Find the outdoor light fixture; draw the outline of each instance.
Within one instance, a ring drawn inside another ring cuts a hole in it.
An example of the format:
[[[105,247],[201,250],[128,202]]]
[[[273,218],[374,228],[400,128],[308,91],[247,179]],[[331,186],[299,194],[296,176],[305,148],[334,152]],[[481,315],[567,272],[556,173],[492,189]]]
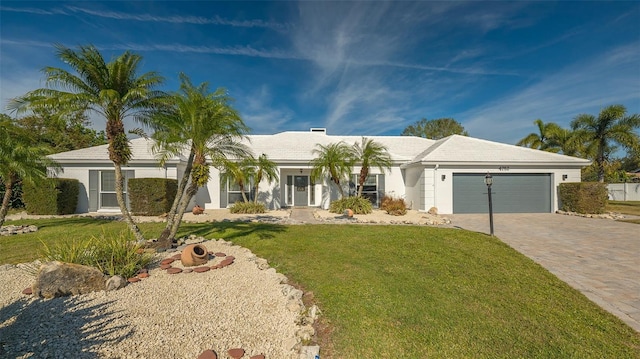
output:
[[[568,177],[568,175],[564,174],[562,176],[562,180],[565,181]]]
[[[441,180],[444,181],[445,181],[446,177],[447,176],[443,174],[442,176],[441,174]]]
[[[303,171],[302,169],[299,170],[300,172],[301,175]]]
[[[489,215],[490,219],[490,235],[493,236],[494,234],[493,214],[492,205],[492,193],[491,189],[493,182],[493,178],[489,172],[488,172],[484,178],[484,183],[487,185],[488,193]]]

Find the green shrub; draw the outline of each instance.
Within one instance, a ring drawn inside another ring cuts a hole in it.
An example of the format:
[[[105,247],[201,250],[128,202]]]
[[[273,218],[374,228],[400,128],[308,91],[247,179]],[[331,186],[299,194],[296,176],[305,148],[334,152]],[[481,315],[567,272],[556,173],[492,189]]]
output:
[[[265,205],[261,203],[247,202],[235,202],[229,209],[231,213],[248,214],[252,214],[265,213],[266,211]]]
[[[384,196],[381,201],[380,208],[385,211],[389,214],[397,216],[404,215],[407,213],[407,206],[405,201],[401,198],[395,198],[388,196]]]
[[[43,256],[49,261],[59,261],[69,263],[74,263],[98,268],[102,272],[111,276],[115,275],[119,275],[125,278],[129,278],[135,276],[139,270],[147,266],[153,259],[153,254],[141,252],[142,246],[136,244],[131,235],[128,231],[123,231],[119,235],[106,237],[103,233],[100,238],[92,237],[88,240],[78,240],[76,239],[64,241],[53,247],[48,247],[43,241]]]
[[[331,202],[329,209],[330,213],[343,213],[347,209],[351,209],[354,214],[368,214],[372,212],[372,204],[367,198],[356,196],[352,197],[345,197],[341,199]]]
[[[9,208],[20,209],[25,207],[22,199],[23,189],[22,182],[20,181],[13,185],[11,198],[9,200]],[[3,180],[0,175],[0,198],[4,198],[5,190],[5,185]]]
[[[75,213],[77,205],[79,192],[79,181],[76,179],[54,178],[47,178],[32,184],[25,184],[24,189],[23,198],[28,214],[47,215],[62,215]]]
[[[176,179],[156,178],[133,178],[128,180],[128,195],[132,214],[136,215],[155,216],[169,212],[177,192],[177,188],[178,184]]]
[[[605,183],[593,182],[580,182],[578,183],[561,183],[559,186],[559,196],[562,210],[567,211],[580,213],[595,214],[603,213],[608,202],[608,191]]]

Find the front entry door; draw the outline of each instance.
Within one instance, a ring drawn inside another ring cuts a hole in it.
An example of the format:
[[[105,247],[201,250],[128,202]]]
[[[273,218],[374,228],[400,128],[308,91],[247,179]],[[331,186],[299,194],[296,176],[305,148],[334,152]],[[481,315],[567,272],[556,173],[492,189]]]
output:
[[[294,196],[294,206],[308,206],[308,190],[309,176],[294,176],[294,190],[293,188]]]

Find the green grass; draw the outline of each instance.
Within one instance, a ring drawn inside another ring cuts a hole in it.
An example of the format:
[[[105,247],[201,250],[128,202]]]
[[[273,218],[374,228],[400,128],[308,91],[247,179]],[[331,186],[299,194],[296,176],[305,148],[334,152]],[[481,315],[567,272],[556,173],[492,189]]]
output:
[[[610,212],[616,212],[629,215],[633,215],[640,216],[640,201],[609,201],[606,210]],[[640,219],[622,219],[621,222],[625,222],[629,223],[640,224]]]
[[[482,234],[460,230],[410,226],[318,225],[283,226],[271,224],[236,223],[183,224],[181,233],[202,235],[208,238],[225,238],[250,249],[292,280],[311,292],[323,312],[323,322],[331,327],[331,337],[321,337],[322,358],[421,358],[425,357],[470,358],[513,358],[517,357],[562,358],[640,358],[640,335],[611,314],[606,312],[535,263],[496,239]],[[28,221],[41,227],[37,233],[0,238],[0,263],[30,261],[39,244],[38,239],[54,242],[72,238],[83,238],[104,232],[116,234],[125,227],[124,223],[95,221],[90,219]],[[163,224],[144,224],[140,225],[147,236],[158,235]]]
[[[607,204],[606,210],[612,212],[616,212],[624,214],[640,216],[640,201],[608,201],[608,206]]]

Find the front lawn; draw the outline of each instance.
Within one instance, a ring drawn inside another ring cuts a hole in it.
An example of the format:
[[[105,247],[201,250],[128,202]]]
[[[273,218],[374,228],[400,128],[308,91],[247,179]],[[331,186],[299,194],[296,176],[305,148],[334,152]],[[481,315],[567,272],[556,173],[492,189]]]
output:
[[[412,358],[435,357],[511,358],[515,357],[640,358],[640,335],[611,314],[606,312],[535,263],[496,239],[482,234],[453,229],[442,229],[419,226],[321,225],[284,226],[271,224],[232,223],[183,224],[181,233],[202,235],[208,238],[225,238],[250,249],[259,256],[267,258],[272,266],[311,292],[323,312],[323,324],[327,327],[321,340],[321,358]],[[40,231],[32,234],[0,238],[0,263],[29,261],[36,257],[40,239],[50,243],[67,239],[118,232],[126,228],[123,222],[108,222],[77,218],[55,220],[19,221],[40,226]],[[144,223],[140,226],[148,236],[159,233],[163,224]]]
[[[608,206],[607,204],[606,210],[610,212],[616,212],[624,214],[631,215],[640,216],[640,201],[608,201]],[[619,221],[631,223],[640,224],[640,219],[623,219]]]

